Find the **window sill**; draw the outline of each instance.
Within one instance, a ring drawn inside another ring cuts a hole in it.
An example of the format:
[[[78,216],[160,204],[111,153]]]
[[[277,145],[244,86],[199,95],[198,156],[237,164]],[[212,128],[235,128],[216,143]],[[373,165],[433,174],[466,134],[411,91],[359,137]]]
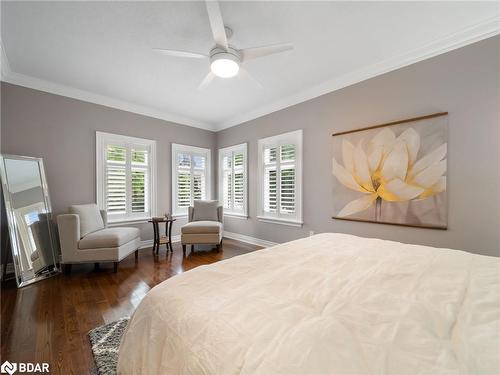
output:
[[[172,214],[172,218],[177,219],[187,218],[188,216],[188,214]]]
[[[111,221],[108,221],[107,226],[110,227],[115,227],[130,224],[142,224],[147,223],[150,218],[151,217],[146,217],[148,218],[141,218],[127,219]]]
[[[246,220],[250,217],[249,216],[245,214],[233,213],[228,212],[224,212],[223,215],[225,217],[235,218],[239,219]]]
[[[262,222],[269,223],[277,224],[296,227],[302,227],[303,223],[302,221],[296,220],[286,219],[274,217],[264,216],[257,216],[257,219]]]

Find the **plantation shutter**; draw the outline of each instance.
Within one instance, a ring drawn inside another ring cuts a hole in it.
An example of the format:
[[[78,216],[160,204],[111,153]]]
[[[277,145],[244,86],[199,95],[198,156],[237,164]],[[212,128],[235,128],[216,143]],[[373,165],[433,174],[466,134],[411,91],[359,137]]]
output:
[[[220,175],[219,180],[220,187],[219,192],[219,199],[227,214],[246,215],[246,144],[242,144],[219,150],[219,171]]]
[[[277,159],[276,157],[277,149],[274,147],[270,148],[264,148],[264,162],[265,166],[264,171],[264,212],[269,213],[277,213],[278,182],[277,178],[278,168]]]
[[[131,211],[134,213],[146,213],[148,205],[147,197],[148,187],[148,163],[149,165],[148,151],[133,148],[131,154],[132,154],[131,171]]]
[[[276,167],[266,167],[265,177],[264,178],[265,188],[264,197],[265,195],[264,204],[264,211],[270,213],[275,213],[277,210],[277,180],[276,176],[277,174]]]
[[[232,209],[233,195],[233,174],[232,169],[233,165],[232,161],[231,152],[227,152],[222,157],[222,170],[221,172],[223,177],[222,186],[222,204],[224,209],[229,211]]]
[[[264,185],[263,198],[263,210],[265,214],[288,215],[293,215],[296,211],[296,147],[293,143],[274,147],[265,147],[263,151],[264,173],[263,179]]]
[[[175,170],[173,178],[175,182],[173,187],[174,197],[174,210],[176,214],[183,214],[187,213],[187,208],[193,205],[193,200],[203,200],[207,199],[208,192],[207,183],[207,174],[208,164],[207,155],[200,152],[189,151],[190,146],[173,145],[173,155],[175,162],[174,166]],[[187,150],[183,150],[184,146]]]
[[[295,145],[285,145],[280,147],[280,198],[280,213],[294,214],[295,210],[296,201],[295,198],[296,194],[295,173]]]
[[[126,161],[126,146],[120,146],[108,145],[106,151],[105,193],[106,207],[108,214],[125,215],[127,210]]]
[[[106,145],[105,174],[105,208],[111,220],[143,216],[149,212],[149,190],[150,168],[149,153],[147,149],[136,146],[126,145]]]
[[[193,180],[192,184],[193,188],[193,200],[202,200],[206,199],[206,181],[205,177],[206,159],[204,155],[198,155],[194,154],[193,157]]]
[[[234,188],[234,196],[233,207],[234,211],[244,211],[245,192],[245,188],[244,184],[245,180],[244,173],[244,154],[241,152],[236,152],[233,154],[234,176],[234,180],[233,184]]]
[[[260,185],[259,200],[259,211],[257,217],[260,221],[276,223],[282,223],[286,225],[299,226],[303,224],[302,217],[302,130],[295,131],[259,139],[258,144],[259,178]]]
[[[191,155],[187,153],[179,153],[177,158],[178,162],[177,167],[177,203],[178,207],[187,208],[191,203]]]
[[[154,168],[155,141],[151,140],[101,132],[96,132],[96,169],[97,191],[97,201],[99,208],[107,211],[109,223],[114,222],[132,220],[143,220],[151,216],[154,206],[154,194],[153,187],[155,179]]]

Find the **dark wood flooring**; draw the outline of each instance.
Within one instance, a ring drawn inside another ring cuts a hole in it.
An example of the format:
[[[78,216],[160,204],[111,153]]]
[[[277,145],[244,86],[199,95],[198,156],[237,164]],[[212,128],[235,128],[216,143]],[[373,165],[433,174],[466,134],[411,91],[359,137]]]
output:
[[[89,330],[106,323],[131,315],[146,293],[157,284],[175,275],[198,266],[208,264],[259,249],[260,247],[225,238],[221,252],[197,250],[183,258],[180,243],[175,243],[173,255],[166,253],[163,245],[158,256],[153,256],[151,249],[141,249],[137,264],[133,254],[121,262],[117,274],[113,273],[113,263],[101,264],[100,270],[95,270],[93,265],[74,265],[70,275],[59,275],[18,290],[11,281],[4,284],[1,291],[1,361],[28,362],[49,362],[51,374],[80,374],[95,373],[95,367],[87,334]]]

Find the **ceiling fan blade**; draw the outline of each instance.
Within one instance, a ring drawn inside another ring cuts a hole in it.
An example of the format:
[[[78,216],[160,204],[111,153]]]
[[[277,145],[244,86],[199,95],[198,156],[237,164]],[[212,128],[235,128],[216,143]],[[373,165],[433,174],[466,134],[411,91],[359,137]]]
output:
[[[205,77],[198,87],[198,90],[202,90],[206,88],[213,80],[215,78],[215,74],[214,74],[211,72],[209,72]]]
[[[228,48],[228,43],[225,29],[219,4],[219,2],[214,0],[206,0],[206,6],[208,14],[210,24],[215,42],[217,45],[226,49]]]
[[[177,57],[190,58],[198,58],[196,59],[208,58],[208,56],[200,53],[186,51],[176,50],[153,48],[153,51],[164,55]]]
[[[239,73],[238,77],[251,81],[260,89],[264,88],[263,87],[263,85],[253,76],[246,70],[240,67]]]
[[[245,61],[282,52],[293,49],[293,45],[290,43],[281,43],[277,44],[244,49],[240,50],[241,55],[243,61]]]

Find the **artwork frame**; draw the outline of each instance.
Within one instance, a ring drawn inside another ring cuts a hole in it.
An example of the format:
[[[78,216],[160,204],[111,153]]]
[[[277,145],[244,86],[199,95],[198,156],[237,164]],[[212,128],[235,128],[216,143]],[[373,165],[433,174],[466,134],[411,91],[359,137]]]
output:
[[[445,230],[448,226],[448,206],[446,182],[447,170],[448,112],[440,112],[427,115],[400,120],[332,134],[333,214],[331,219],[354,221],[401,226]]]

